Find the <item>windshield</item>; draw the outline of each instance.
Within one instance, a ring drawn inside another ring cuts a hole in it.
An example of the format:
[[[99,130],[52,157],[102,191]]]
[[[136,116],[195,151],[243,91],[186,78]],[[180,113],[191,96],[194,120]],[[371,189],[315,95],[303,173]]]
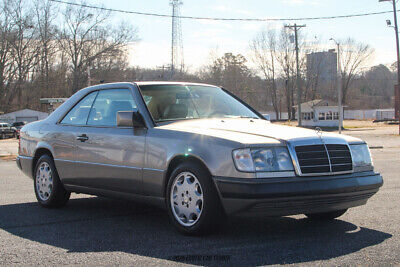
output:
[[[158,122],[173,120],[204,118],[233,118],[237,117],[250,118],[255,118],[259,119],[259,116],[252,111],[243,104],[227,93],[219,87],[196,85],[141,85],[140,89],[146,104],[154,120]]]

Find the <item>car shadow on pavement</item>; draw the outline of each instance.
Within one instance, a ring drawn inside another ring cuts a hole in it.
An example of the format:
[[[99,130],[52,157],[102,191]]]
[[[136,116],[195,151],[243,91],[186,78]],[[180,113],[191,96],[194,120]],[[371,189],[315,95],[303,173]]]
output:
[[[106,252],[119,251],[147,257],[200,265],[235,265],[239,264],[256,265],[301,263],[319,260],[325,260],[349,254],[380,243],[393,236],[387,233],[362,227],[340,220],[335,220],[328,223],[315,222],[305,219],[298,219],[291,217],[269,218],[230,218],[217,234],[200,237],[183,236],[175,231],[170,224],[165,211],[144,204],[93,197],[91,198],[71,199],[67,206],[61,209],[43,209],[36,203],[27,203],[4,205],[0,206],[0,228],[10,234],[40,243],[65,249],[70,253],[77,252]]]

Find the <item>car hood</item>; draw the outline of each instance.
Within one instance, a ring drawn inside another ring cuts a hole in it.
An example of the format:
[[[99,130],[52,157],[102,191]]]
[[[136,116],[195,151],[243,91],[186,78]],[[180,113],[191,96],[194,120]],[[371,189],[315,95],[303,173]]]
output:
[[[177,121],[169,123],[159,126],[159,128],[215,136],[246,144],[249,143],[276,143],[293,142],[305,140],[329,141],[333,140],[340,143],[361,142],[361,140],[353,137],[326,132],[318,132],[314,130],[296,127],[273,124],[268,121],[259,119],[235,118],[231,118],[227,119],[197,119]]]

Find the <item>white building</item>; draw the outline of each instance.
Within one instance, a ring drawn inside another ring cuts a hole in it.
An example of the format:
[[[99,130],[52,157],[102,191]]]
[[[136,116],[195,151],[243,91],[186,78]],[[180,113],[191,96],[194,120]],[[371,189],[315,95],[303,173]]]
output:
[[[68,98],[41,98],[40,101],[41,104],[46,106],[47,110],[51,113],[52,112],[65,102]]]
[[[24,109],[17,111],[0,115],[0,122],[6,122],[10,123],[17,122],[27,122],[27,123],[39,120],[42,120],[48,117],[48,113],[33,110],[29,109]]]
[[[326,100],[315,100],[307,102],[301,104],[302,120],[302,125],[305,126],[313,127],[317,126],[322,127],[338,127],[339,123],[339,110],[338,106],[332,105]],[[343,106],[342,108],[342,115],[343,113]]]

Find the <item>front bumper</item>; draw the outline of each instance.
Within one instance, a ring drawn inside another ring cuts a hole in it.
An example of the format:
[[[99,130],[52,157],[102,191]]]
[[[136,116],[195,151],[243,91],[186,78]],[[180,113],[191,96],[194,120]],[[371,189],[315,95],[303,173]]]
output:
[[[241,213],[258,215],[281,216],[312,213],[323,212],[345,209],[365,204],[369,198],[375,194],[383,184],[383,180],[380,174],[372,172],[365,172],[340,175],[316,177],[299,177],[264,179],[242,179],[222,177],[213,177],[224,208],[227,214],[237,214]]]

